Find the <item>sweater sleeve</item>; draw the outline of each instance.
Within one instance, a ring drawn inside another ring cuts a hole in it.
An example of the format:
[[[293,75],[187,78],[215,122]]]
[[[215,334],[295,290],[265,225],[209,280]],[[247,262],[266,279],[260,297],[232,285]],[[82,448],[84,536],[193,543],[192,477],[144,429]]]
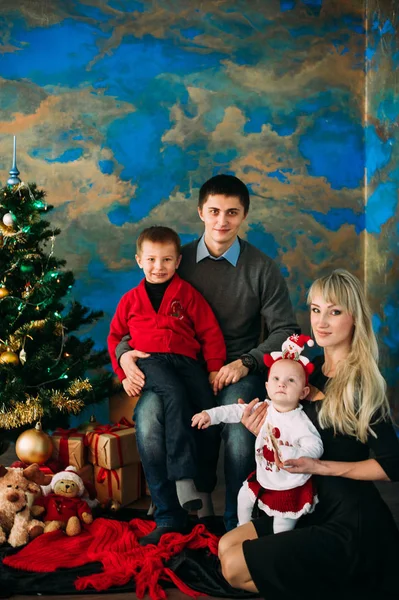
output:
[[[372,457],[378,462],[391,481],[399,481],[399,441],[393,426],[391,419],[386,419],[370,426],[377,437],[370,434],[368,440],[368,445],[372,453]]]
[[[203,411],[208,413],[211,419],[211,425],[217,425],[221,423],[240,423],[246,404],[237,404],[239,403],[221,406]],[[255,411],[262,403],[258,402],[253,408],[251,412]]]
[[[284,341],[294,333],[299,333],[300,329],[295,318],[287,286],[285,281],[277,265],[272,261],[267,269],[265,268],[261,276],[261,313],[264,320],[265,328],[265,340],[259,344],[257,348],[252,349],[250,352],[256,359],[260,368],[264,370],[263,358],[264,354],[274,351],[279,351]]]
[[[124,371],[119,365],[115,351],[122,338],[128,334],[128,317],[131,303],[129,294],[125,294],[120,301],[110,325],[110,331],[107,339],[108,349],[113,369],[121,382],[126,377]]]
[[[223,334],[212,310],[205,298],[194,288],[190,285],[192,292],[192,297],[187,309],[189,315],[192,321],[194,328],[196,337],[200,344],[203,356],[206,363],[208,372],[217,371],[225,364],[226,358],[226,349]]]
[[[279,448],[281,457],[283,461],[303,457],[308,457],[316,459],[320,458],[323,453],[323,445],[320,435],[317,430],[307,417],[303,419],[298,428],[298,437],[293,446],[282,446]]]
[[[129,334],[127,334],[117,345],[115,349],[115,355],[119,366],[119,362],[121,358],[124,353],[129,351],[133,348],[129,345],[129,341],[131,338]]]

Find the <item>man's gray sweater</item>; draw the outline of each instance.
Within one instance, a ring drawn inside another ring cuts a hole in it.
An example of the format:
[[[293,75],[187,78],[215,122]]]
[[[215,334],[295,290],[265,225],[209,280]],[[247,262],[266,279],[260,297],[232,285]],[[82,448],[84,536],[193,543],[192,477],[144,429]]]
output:
[[[299,331],[294,315],[286,283],[275,262],[269,257],[252,245],[239,238],[241,250],[236,267],[225,259],[215,260],[208,257],[197,263],[196,258],[198,240],[185,245],[182,250],[182,260],[178,271],[180,276],[194,286],[207,300],[214,312],[222,330],[227,348],[227,362],[231,362],[245,353],[251,353],[256,359],[260,368],[263,369],[263,354],[280,350],[283,342],[292,334]]]

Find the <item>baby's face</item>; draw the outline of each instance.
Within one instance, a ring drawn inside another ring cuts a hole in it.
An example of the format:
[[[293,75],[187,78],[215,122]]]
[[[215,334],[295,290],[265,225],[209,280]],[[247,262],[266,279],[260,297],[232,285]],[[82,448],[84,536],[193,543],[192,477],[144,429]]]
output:
[[[273,364],[269,371],[268,379],[266,386],[269,398],[272,402],[274,407],[280,412],[287,412],[297,408],[299,400],[305,398],[309,392],[309,388],[306,384],[305,373],[303,368],[297,361],[286,359],[282,359]]]

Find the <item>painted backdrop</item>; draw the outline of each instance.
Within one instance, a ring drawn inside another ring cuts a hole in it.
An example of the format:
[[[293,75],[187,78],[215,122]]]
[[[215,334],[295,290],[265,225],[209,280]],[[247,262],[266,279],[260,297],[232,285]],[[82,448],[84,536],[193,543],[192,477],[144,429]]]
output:
[[[195,206],[200,185],[215,173],[232,173],[243,179],[251,190],[251,215],[241,235],[278,261],[285,276],[302,326],[308,328],[305,295],[311,280],[335,267],[347,267],[365,280],[373,305],[375,325],[383,353],[383,370],[393,388],[398,379],[397,263],[398,259],[397,228],[397,78],[399,59],[394,1],[369,2],[369,15],[362,1],[329,0],[209,1],[62,0],[2,0],[0,60],[0,171],[3,184],[11,166],[12,135],[17,134],[19,168],[24,182],[34,181],[48,192],[48,201],[56,206],[52,222],[63,229],[56,243],[56,254],[66,258],[78,281],[73,294],[85,305],[105,311],[106,317],[89,334],[103,347],[111,316],[121,295],[139,281],[141,274],[134,262],[134,244],[139,230],[157,222],[176,228],[185,243],[202,233]]]

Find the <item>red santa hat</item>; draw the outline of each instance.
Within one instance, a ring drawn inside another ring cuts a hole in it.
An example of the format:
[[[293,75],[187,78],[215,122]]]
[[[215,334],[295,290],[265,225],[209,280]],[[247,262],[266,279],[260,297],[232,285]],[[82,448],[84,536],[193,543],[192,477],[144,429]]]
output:
[[[310,347],[314,346],[314,342],[311,337],[308,336],[303,334],[293,334],[293,335],[289,337],[283,345],[283,349],[284,349],[284,345],[288,342],[290,342],[299,352],[300,353],[304,348],[306,344]]]
[[[269,369],[276,361],[284,359],[292,360],[299,363],[304,368],[306,385],[308,384],[308,377],[314,370],[314,365],[310,362],[308,358],[300,355],[306,344],[313,347],[314,343],[310,337],[303,334],[293,334],[283,343],[281,352],[273,352],[269,354],[265,354],[263,358],[264,363]]]
[[[52,478],[50,486],[46,486],[46,488],[51,487],[51,490],[54,491],[54,488],[57,482],[63,479],[72,480],[78,487],[79,491],[78,496],[82,496],[85,491],[85,487],[83,481],[79,475],[78,475],[76,467],[72,466],[68,466],[65,470],[57,473]],[[48,490],[43,490],[43,486],[42,489],[45,495]]]

